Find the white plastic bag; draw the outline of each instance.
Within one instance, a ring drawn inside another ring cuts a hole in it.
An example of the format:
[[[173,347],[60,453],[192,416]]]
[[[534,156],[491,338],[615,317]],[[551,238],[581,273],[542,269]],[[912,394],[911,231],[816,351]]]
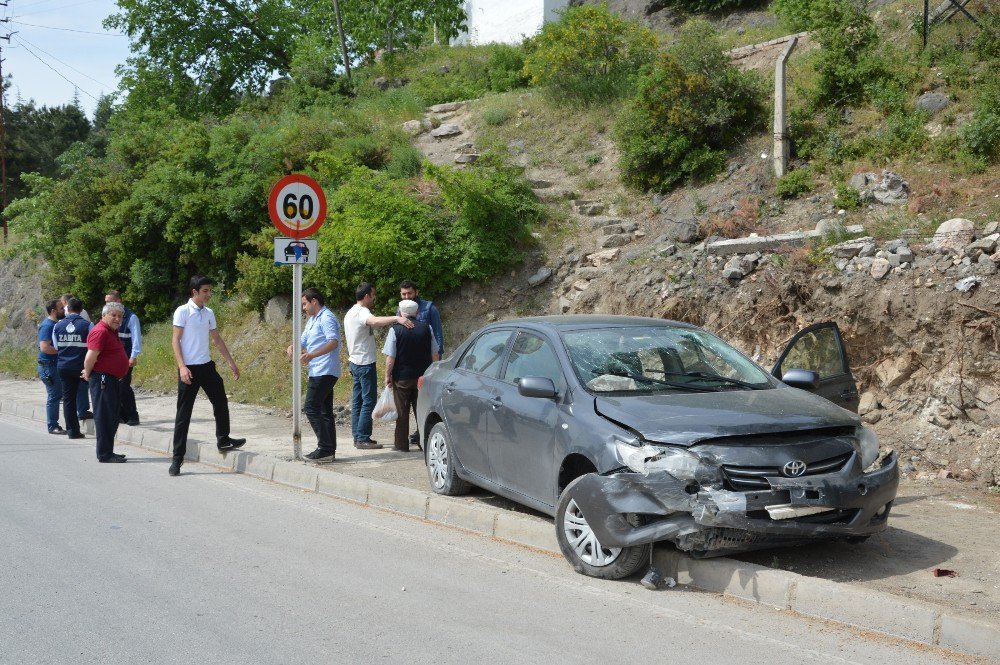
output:
[[[386,386],[380,396],[373,410],[372,417],[381,422],[387,423],[395,421],[397,417],[393,390],[390,386]]]

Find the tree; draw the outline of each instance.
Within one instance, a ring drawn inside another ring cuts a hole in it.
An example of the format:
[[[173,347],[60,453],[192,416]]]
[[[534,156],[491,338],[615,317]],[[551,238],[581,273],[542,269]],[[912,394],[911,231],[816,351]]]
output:
[[[72,104],[55,107],[36,107],[33,99],[26,102],[18,102],[13,108],[5,108],[5,133],[9,198],[18,198],[27,192],[21,180],[21,174],[38,173],[50,177],[56,175],[59,169],[57,158],[74,143],[88,139],[91,128],[90,124],[80,106]]]
[[[104,20],[106,29],[122,31],[130,37],[133,56],[118,70],[125,86],[132,91],[139,92],[139,99],[130,102],[144,104],[165,96],[185,109],[196,111],[229,109],[242,93],[260,93],[272,72],[287,73],[291,65],[290,46],[300,32],[302,16],[289,3],[273,0],[118,0],[120,11]]]

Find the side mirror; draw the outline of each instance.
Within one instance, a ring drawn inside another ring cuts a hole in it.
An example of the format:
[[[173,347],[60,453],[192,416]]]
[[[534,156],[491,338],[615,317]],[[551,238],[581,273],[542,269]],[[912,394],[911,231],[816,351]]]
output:
[[[532,376],[527,376],[519,379],[517,383],[519,394],[527,397],[546,398],[551,399],[557,397],[558,393],[552,380],[546,377]]]
[[[781,377],[782,382],[790,386],[806,390],[814,390],[818,388],[819,384],[819,374],[815,371],[799,369],[790,369]]]

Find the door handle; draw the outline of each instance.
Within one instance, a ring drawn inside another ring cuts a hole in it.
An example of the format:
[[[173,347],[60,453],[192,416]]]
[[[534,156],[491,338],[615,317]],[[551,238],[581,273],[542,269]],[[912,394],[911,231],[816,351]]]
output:
[[[490,405],[494,410],[502,407],[503,405],[502,400],[498,398],[494,398],[489,400]]]
[[[839,394],[843,398],[850,398],[858,395],[858,392],[856,390],[848,389]]]
[[[455,385],[452,381],[452,383],[448,383],[444,385],[445,390],[447,393],[451,393],[455,390]]]

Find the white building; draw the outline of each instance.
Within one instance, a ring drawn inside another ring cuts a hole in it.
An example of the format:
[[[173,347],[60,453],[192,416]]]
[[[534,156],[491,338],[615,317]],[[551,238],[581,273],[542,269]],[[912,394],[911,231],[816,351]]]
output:
[[[525,38],[537,34],[545,22],[558,19],[557,11],[567,6],[570,0],[466,0],[467,30],[453,40],[452,44],[467,44],[480,45],[490,43],[519,43]]]

